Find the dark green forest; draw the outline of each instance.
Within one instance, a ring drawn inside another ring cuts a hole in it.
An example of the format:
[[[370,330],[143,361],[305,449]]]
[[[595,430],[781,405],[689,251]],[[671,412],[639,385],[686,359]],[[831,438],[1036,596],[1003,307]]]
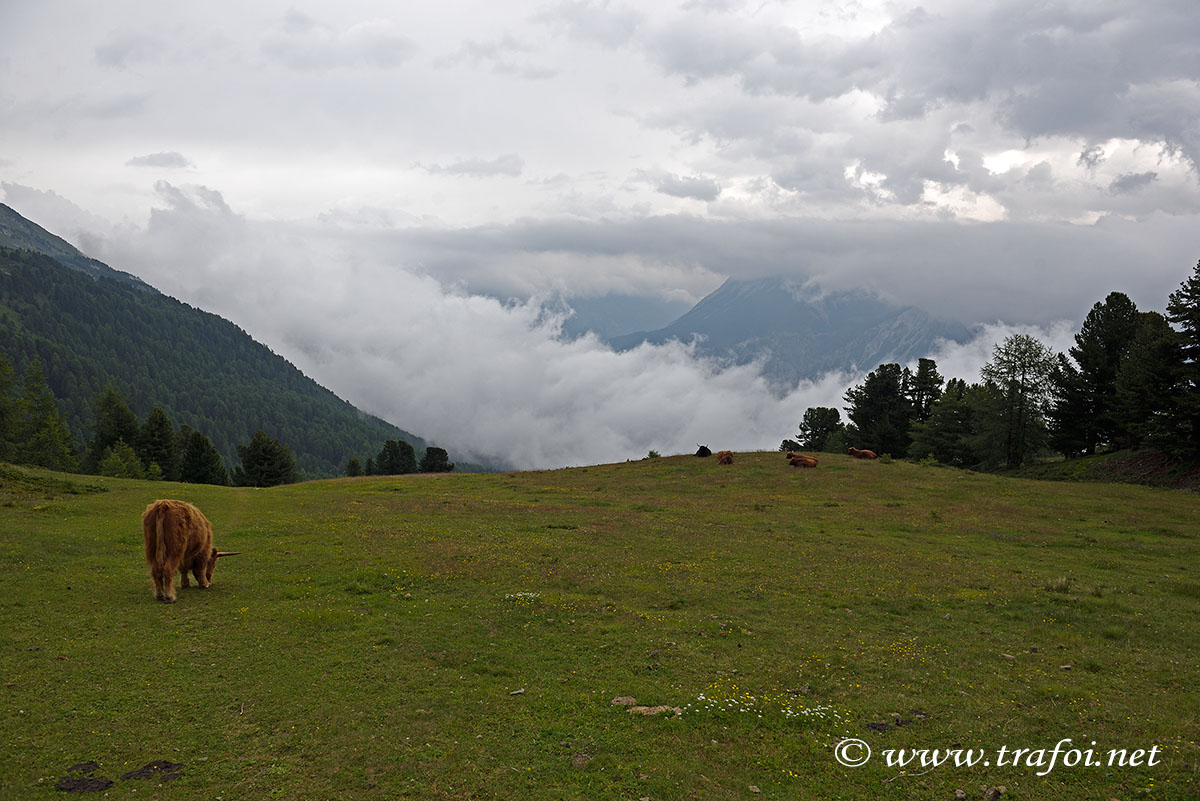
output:
[[[291,447],[300,479],[342,475],[349,459],[358,454],[375,453],[387,440],[404,440],[423,450],[426,442],[344,402],[232,323],[161,294],[143,284],[68,269],[49,256],[27,250],[0,248],[0,352],[8,356],[18,377],[37,359],[78,450],[93,437],[95,401],[110,384],[118,388],[137,417],[144,419],[158,406],[175,423],[205,433],[229,466],[239,462],[238,449],[261,431]]]

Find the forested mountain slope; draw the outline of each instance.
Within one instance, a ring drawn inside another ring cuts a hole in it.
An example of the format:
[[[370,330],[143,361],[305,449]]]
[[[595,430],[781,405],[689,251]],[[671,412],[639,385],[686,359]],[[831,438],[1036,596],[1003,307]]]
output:
[[[159,405],[175,424],[187,424],[207,435],[232,467],[237,463],[237,445],[246,444],[259,428],[289,446],[304,477],[341,475],[349,458],[376,454],[386,440],[405,439],[419,451],[427,445],[422,439],[360,411],[322,387],[231,322],[165,296],[132,277],[109,270],[68,269],[46,254],[0,247],[0,348],[21,372],[32,358],[40,358],[49,384],[78,443],[91,436],[93,400],[111,381],[141,419]]]

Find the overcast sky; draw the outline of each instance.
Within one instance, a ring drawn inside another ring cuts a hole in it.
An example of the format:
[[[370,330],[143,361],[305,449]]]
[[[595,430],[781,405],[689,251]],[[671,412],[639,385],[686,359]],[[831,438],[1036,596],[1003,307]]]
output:
[[[675,347],[613,355],[595,340],[562,343],[537,300],[622,293],[694,302],[729,277],[784,274],[831,289],[864,287],[967,323],[990,323],[990,337],[1023,325],[1060,348],[1094,302],[1119,289],[1144,308],[1160,308],[1200,257],[1200,18],[1193,0],[933,0],[929,2],[509,2],[157,2],[0,1],[0,188],[5,203],[115,267],[133,272],[169,294],[229,317],[347,399],[452,448],[510,454],[522,466],[550,466],[684,449],[698,440],[733,448],[771,446],[792,433],[806,404],[837,404],[839,376],[773,399],[749,373],[722,371]],[[941,355],[966,373],[987,341]]]

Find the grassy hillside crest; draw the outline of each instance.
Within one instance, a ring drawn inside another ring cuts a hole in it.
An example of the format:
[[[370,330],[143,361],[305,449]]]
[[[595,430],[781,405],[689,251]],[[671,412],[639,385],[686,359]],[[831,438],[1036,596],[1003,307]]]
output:
[[[888,464],[820,453],[818,469],[795,470],[776,453],[736,454],[732,467],[685,456],[556,471],[341,479],[260,490],[72,477],[14,467],[0,472],[0,635],[5,654],[0,798],[54,798],[70,767],[94,760],[89,776],[111,779],[108,798],[691,798],[836,799],[983,797],[982,787],[1004,785],[1008,799],[1148,798],[1181,801],[1200,794],[1200,689],[1197,495],[1126,485],[1030,481],[895,461]],[[154,602],[141,553],[140,514],[150,500],[172,496],[195,502],[213,522],[217,547],[244,552],[220,565],[211,590],[182,590],[174,606]],[[1050,750],[1065,737],[1099,755],[1158,747],[1155,767],[997,767],[1000,747]],[[887,748],[986,749],[991,766],[888,767]],[[874,757],[862,768],[839,765],[834,748],[848,736],[868,743]],[[158,759],[182,766],[175,780],[120,778]],[[684,711],[634,714],[617,698]]]

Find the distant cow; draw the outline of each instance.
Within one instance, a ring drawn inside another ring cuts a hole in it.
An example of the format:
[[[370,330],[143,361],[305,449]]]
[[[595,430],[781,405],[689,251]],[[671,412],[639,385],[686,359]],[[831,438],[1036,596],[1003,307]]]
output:
[[[731,451],[718,451],[716,454],[718,464],[727,465],[733,464],[733,455]]]
[[[704,445],[700,445],[695,455],[695,456],[700,457],[708,457],[712,455],[712,451],[708,447]]]
[[[158,600],[170,603],[176,600],[174,582],[176,571],[181,573],[181,587],[189,587],[188,571],[193,574],[200,588],[205,589],[210,586],[217,560],[221,556],[233,555],[237,552],[220,552],[212,546],[212,526],[198,508],[186,502],[177,500],[158,500],[148,506],[143,515],[143,530],[146,561],[150,568],[155,595]]]
[[[798,454],[792,454],[788,461],[790,466],[795,467],[811,468],[817,466],[818,462],[816,458],[810,456]]]
[[[865,459],[874,459],[878,458],[876,453],[870,450],[862,450],[851,447],[848,450],[848,454],[856,458]]]

